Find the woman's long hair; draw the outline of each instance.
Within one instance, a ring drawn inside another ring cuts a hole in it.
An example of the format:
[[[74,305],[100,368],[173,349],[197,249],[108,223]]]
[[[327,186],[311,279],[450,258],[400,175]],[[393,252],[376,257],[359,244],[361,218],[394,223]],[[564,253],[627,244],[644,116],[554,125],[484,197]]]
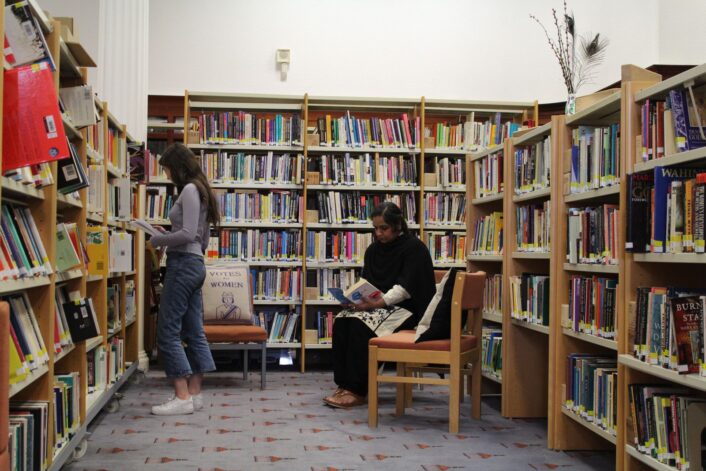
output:
[[[171,175],[171,179],[177,187],[179,193],[188,183],[192,183],[197,187],[201,201],[207,203],[207,221],[214,226],[218,227],[221,218],[218,203],[206,177],[202,170],[196,157],[190,149],[181,143],[174,143],[167,148],[163,153],[158,163],[169,170]]]
[[[386,201],[374,208],[371,214],[371,219],[381,215],[385,223],[394,228],[398,229],[401,234],[408,232],[408,226],[400,208],[393,202]]]

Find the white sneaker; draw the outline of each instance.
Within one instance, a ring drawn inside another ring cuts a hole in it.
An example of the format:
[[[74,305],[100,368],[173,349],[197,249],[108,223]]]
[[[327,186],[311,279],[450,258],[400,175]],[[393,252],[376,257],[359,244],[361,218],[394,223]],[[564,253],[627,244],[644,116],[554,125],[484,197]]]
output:
[[[203,409],[204,405],[203,401],[203,397],[201,393],[199,393],[191,396],[193,403],[193,407],[194,411]]]
[[[152,414],[164,416],[171,415],[177,415],[192,414],[194,411],[194,405],[191,398],[182,400],[177,397],[175,397],[162,404],[152,407]]]

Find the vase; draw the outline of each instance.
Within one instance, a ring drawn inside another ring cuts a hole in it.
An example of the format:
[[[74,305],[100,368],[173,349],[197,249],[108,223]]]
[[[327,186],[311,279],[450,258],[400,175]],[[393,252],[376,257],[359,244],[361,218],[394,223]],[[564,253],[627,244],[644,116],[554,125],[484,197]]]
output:
[[[565,110],[565,114],[568,116],[572,115],[576,113],[576,94],[574,93],[569,93],[567,97]]]

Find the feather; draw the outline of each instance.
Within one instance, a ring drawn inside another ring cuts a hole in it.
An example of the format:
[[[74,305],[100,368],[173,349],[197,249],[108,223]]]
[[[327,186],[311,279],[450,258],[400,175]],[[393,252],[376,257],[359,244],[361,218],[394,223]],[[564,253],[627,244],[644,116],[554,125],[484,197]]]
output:
[[[573,16],[569,14],[565,14],[565,18],[564,18],[567,30],[569,34],[573,37],[574,37],[574,33],[575,23],[574,18]]]

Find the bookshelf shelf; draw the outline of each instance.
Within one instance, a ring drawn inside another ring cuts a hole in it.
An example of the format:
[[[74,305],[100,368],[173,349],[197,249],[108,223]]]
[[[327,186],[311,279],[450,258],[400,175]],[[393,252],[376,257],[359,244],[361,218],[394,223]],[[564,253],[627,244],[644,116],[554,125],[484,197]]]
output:
[[[619,265],[588,264],[577,264],[563,263],[564,270],[569,271],[591,273],[619,274]]]
[[[348,262],[326,261],[306,261],[307,269],[330,268],[362,268],[363,264],[362,262]]]
[[[243,221],[241,222],[237,221],[233,221],[227,222],[223,221],[220,225],[221,228],[229,227],[230,228],[236,228],[240,227],[247,228],[270,228],[293,229],[298,229],[303,227],[302,223],[280,223],[268,221],[259,221],[261,222],[253,221]]]
[[[154,225],[169,225],[171,224],[170,220],[166,219],[147,219],[146,221],[151,224]]]
[[[564,201],[568,203],[580,203],[611,197],[618,196],[620,193],[620,188],[618,184],[579,193],[573,193],[565,196]]]
[[[156,184],[160,185],[173,184],[167,177],[150,176],[149,179],[148,185]],[[212,182],[212,188],[220,188],[220,185],[227,185],[222,188],[233,188],[227,183],[221,183],[217,184]]]
[[[706,264],[706,254],[686,253],[668,253],[664,254],[654,253],[637,253],[632,255],[635,262],[646,263],[668,263],[691,264]]]
[[[101,275],[88,275],[86,278],[87,283],[88,282],[92,282],[101,281],[105,278]]]
[[[111,163],[107,163],[107,169],[109,177],[109,178],[113,177],[114,178],[121,178],[124,176],[120,170],[112,165]]]
[[[501,312],[496,312],[484,311],[482,315],[483,319],[489,321],[501,324],[503,323],[503,316]]]
[[[0,176],[0,186],[2,189],[2,193],[8,195],[19,195],[25,197],[29,197],[33,199],[42,200],[45,198],[44,189],[38,189],[33,186],[23,184],[5,176]]]
[[[248,183],[226,182],[213,182],[210,186],[214,189],[243,189],[266,190],[270,189],[285,190],[299,190],[303,189],[303,185],[299,184],[283,183],[267,183],[263,182],[259,183],[253,182]],[[160,179],[159,183],[171,183],[168,179]]]
[[[468,261],[483,262],[503,262],[503,254],[470,254],[466,256]]]
[[[632,445],[626,444],[625,449],[626,453],[639,461],[650,468],[657,471],[676,471],[677,468],[666,465],[651,457],[640,452]]]
[[[520,251],[516,251],[512,253],[512,259],[527,259],[546,260],[550,260],[551,253],[547,252],[542,252]]]
[[[69,355],[69,354],[75,350],[75,344],[74,346],[73,344],[63,348],[61,352],[55,357],[54,362],[56,363],[58,362]]]
[[[678,384],[702,391],[706,392],[706,378],[697,374],[689,374],[685,375],[679,374],[675,371],[669,370],[660,366],[649,364],[639,360],[628,354],[620,354],[618,357],[619,363],[627,366],[635,370],[670,381],[670,382]]]
[[[478,152],[470,154],[470,160],[475,161],[489,155],[503,150],[504,144],[494,146],[490,147]]]
[[[668,92],[673,89],[693,80],[695,87],[706,82],[706,63],[687,70],[682,73],[665,80],[661,81],[656,84],[635,93],[634,98],[634,102],[640,102],[649,98],[656,98],[661,99],[665,98]]]
[[[323,350],[330,349],[332,348],[332,344],[305,344],[305,349],[312,349],[312,350],[316,349]]]
[[[658,166],[670,166],[686,164],[706,159],[706,147],[702,147],[691,150],[674,154],[668,155],[662,158],[641,162],[635,162],[633,171],[637,173],[651,170]]]
[[[614,445],[616,444],[617,437],[600,427],[593,423],[588,421],[564,406],[562,406],[562,413],[591,431]]]
[[[68,443],[66,443],[55,453],[51,464],[48,469],[48,471],[60,471],[63,466],[72,458],[75,450],[84,439],[87,431],[87,424],[81,424],[76,431]]]
[[[188,147],[193,150],[241,151],[264,152],[303,152],[303,146],[260,145],[238,144],[188,144]]]
[[[60,208],[63,207],[80,208],[84,207],[80,199],[77,199],[72,196],[66,195],[57,192],[57,204]]]
[[[620,112],[621,106],[621,95],[620,90],[606,97],[583,110],[571,116],[567,116],[566,120],[566,124],[570,126],[575,126],[581,124],[601,125],[617,121],[615,114]]]
[[[368,221],[369,222],[363,223],[343,223],[339,224],[321,223],[307,223],[307,229],[333,229],[356,230],[372,230],[372,223]],[[413,223],[408,223],[408,228],[413,230],[414,229],[419,229],[421,225]]]
[[[272,348],[289,349],[296,349],[301,348],[301,343],[295,342],[267,342],[267,347],[268,349]]]
[[[49,371],[49,366],[46,364],[40,366],[33,371],[29,372],[28,376],[23,380],[17,383],[10,385],[9,393],[9,397],[11,398],[30,385],[36,381]]]
[[[56,274],[56,282],[65,282],[74,279],[79,278],[83,276],[83,270],[79,268],[75,269],[72,269],[64,272],[60,272]]]
[[[86,400],[86,423],[90,423],[108,402],[112,399],[114,395],[123,385],[137,370],[138,365],[136,361],[128,366],[126,363],[126,369],[119,378],[105,389],[88,395],[92,396],[91,401]]]
[[[393,192],[416,192],[420,190],[420,186],[404,185],[389,186],[375,185],[352,184],[350,185],[336,185],[332,184],[330,185],[307,185],[307,190],[324,191],[370,191]]]
[[[301,300],[266,300],[254,299],[253,301],[253,305],[268,306],[296,305],[301,304]]]
[[[425,154],[430,155],[467,155],[471,153],[473,149],[456,149],[434,148],[425,148]]]
[[[535,190],[525,193],[517,195],[513,195],[513,202],[524,202],[531,201],[537,199],[542,199],[550,197],[551,192],[551,188],[543,188],[541,189]]]
[[[86,146],[86,153],[88,158],[93,161],[97,162],[101,162],[103,161],[103,157],[102,156],[99,152],[88,146]]]
[[[62,78],[70,78],[81,79],[82,77],[81,70],[63,39],[60,39],[60,74]]]
[[[457,261],[459,262],[433,262],[434,267],[438,269],[457,268],[465,268],[466,264],[466,263],[462,261]]]
[[[419,149],[398,147],[369,147],[325,146],[309,146],[307,149],[308,153],[314,154],[321,153],[380,153],[413,154],[415,155],[421,152]]]
[[[532,323],[522,320],[514,318],[511,318],[511,324],[521,327],[541,333],[549,336],[550,330],[549,326],[546,326]]]
[[[167,129],[184,130],[184,123],[171,123],[152,121],[147,121],[147,128],[163,129]]]
[[[136,317],[135,319],[134,317],[133,319],[127,320],[125,326],[126,329],[131,326],[135,324],[137,321]]]
[[[551,130],[551,122],[548,122],[543,125],[538,126],[518,136],[512,137],[512,142],[515,147],[520,146],[524,146],[528,145],[533,144],[540,141],[545,137],[550,134]]]
[[[614,340],[608,339],[585,333],[577,332],[569,328],[563,327],[562,330],[563,334],[586,342],[606,348],[611,350],[618,351],[618,342]]]
[[[306,305],[310,305],[312,306],[316,305],[323,306],[336,305],[340,305],[340,302],[335,299],[331,298],[332,299],[319,299],[305,300]]]
[[[472,199],[472,205],[480,205],[492,203],[503,200],[504,196],[504,192],[500,192],[500,193],[492,195]]]
[[[464,186],[448,186],[444,187],[440,186],[434,186],[426,187],[425,185],[424,190],[426,192],[440,192],[438,193],[447,192],[456,192],[465,193],[468,189]]]
[[[64,114],[62,114],[62,121],[66,135],[71,140],[82,140],[83,136],[74,126],[69,118]]]
[[[22,278],[14,280],[5,280],[0,287],[0,294],[4,294],[50,285],[52,280],[47,276],[36,276],[38,277],[26,278]]]
[[[246,260],[230,259],[227,258],[223,259],[206,259],[206,264],[233,263],[245,263],[251,266],[285,267],[302,267],[302,261],[283,261],[273,260],[275,261],[267,260]]]
[[[489,380],[499,384],[502,385],[502,377],[500,377],[494,374],[485,371],[481,373],[482,377]]]
[[[103,343],[103,339],[102,336],[97,336],[86,340],[86,352],[89,352],[97,347]]]
[[[465,231],[466,229],[465,224],[452,224],[454,223],[446,224],[429,224],[425,223],[424,230],[435,231]]]

